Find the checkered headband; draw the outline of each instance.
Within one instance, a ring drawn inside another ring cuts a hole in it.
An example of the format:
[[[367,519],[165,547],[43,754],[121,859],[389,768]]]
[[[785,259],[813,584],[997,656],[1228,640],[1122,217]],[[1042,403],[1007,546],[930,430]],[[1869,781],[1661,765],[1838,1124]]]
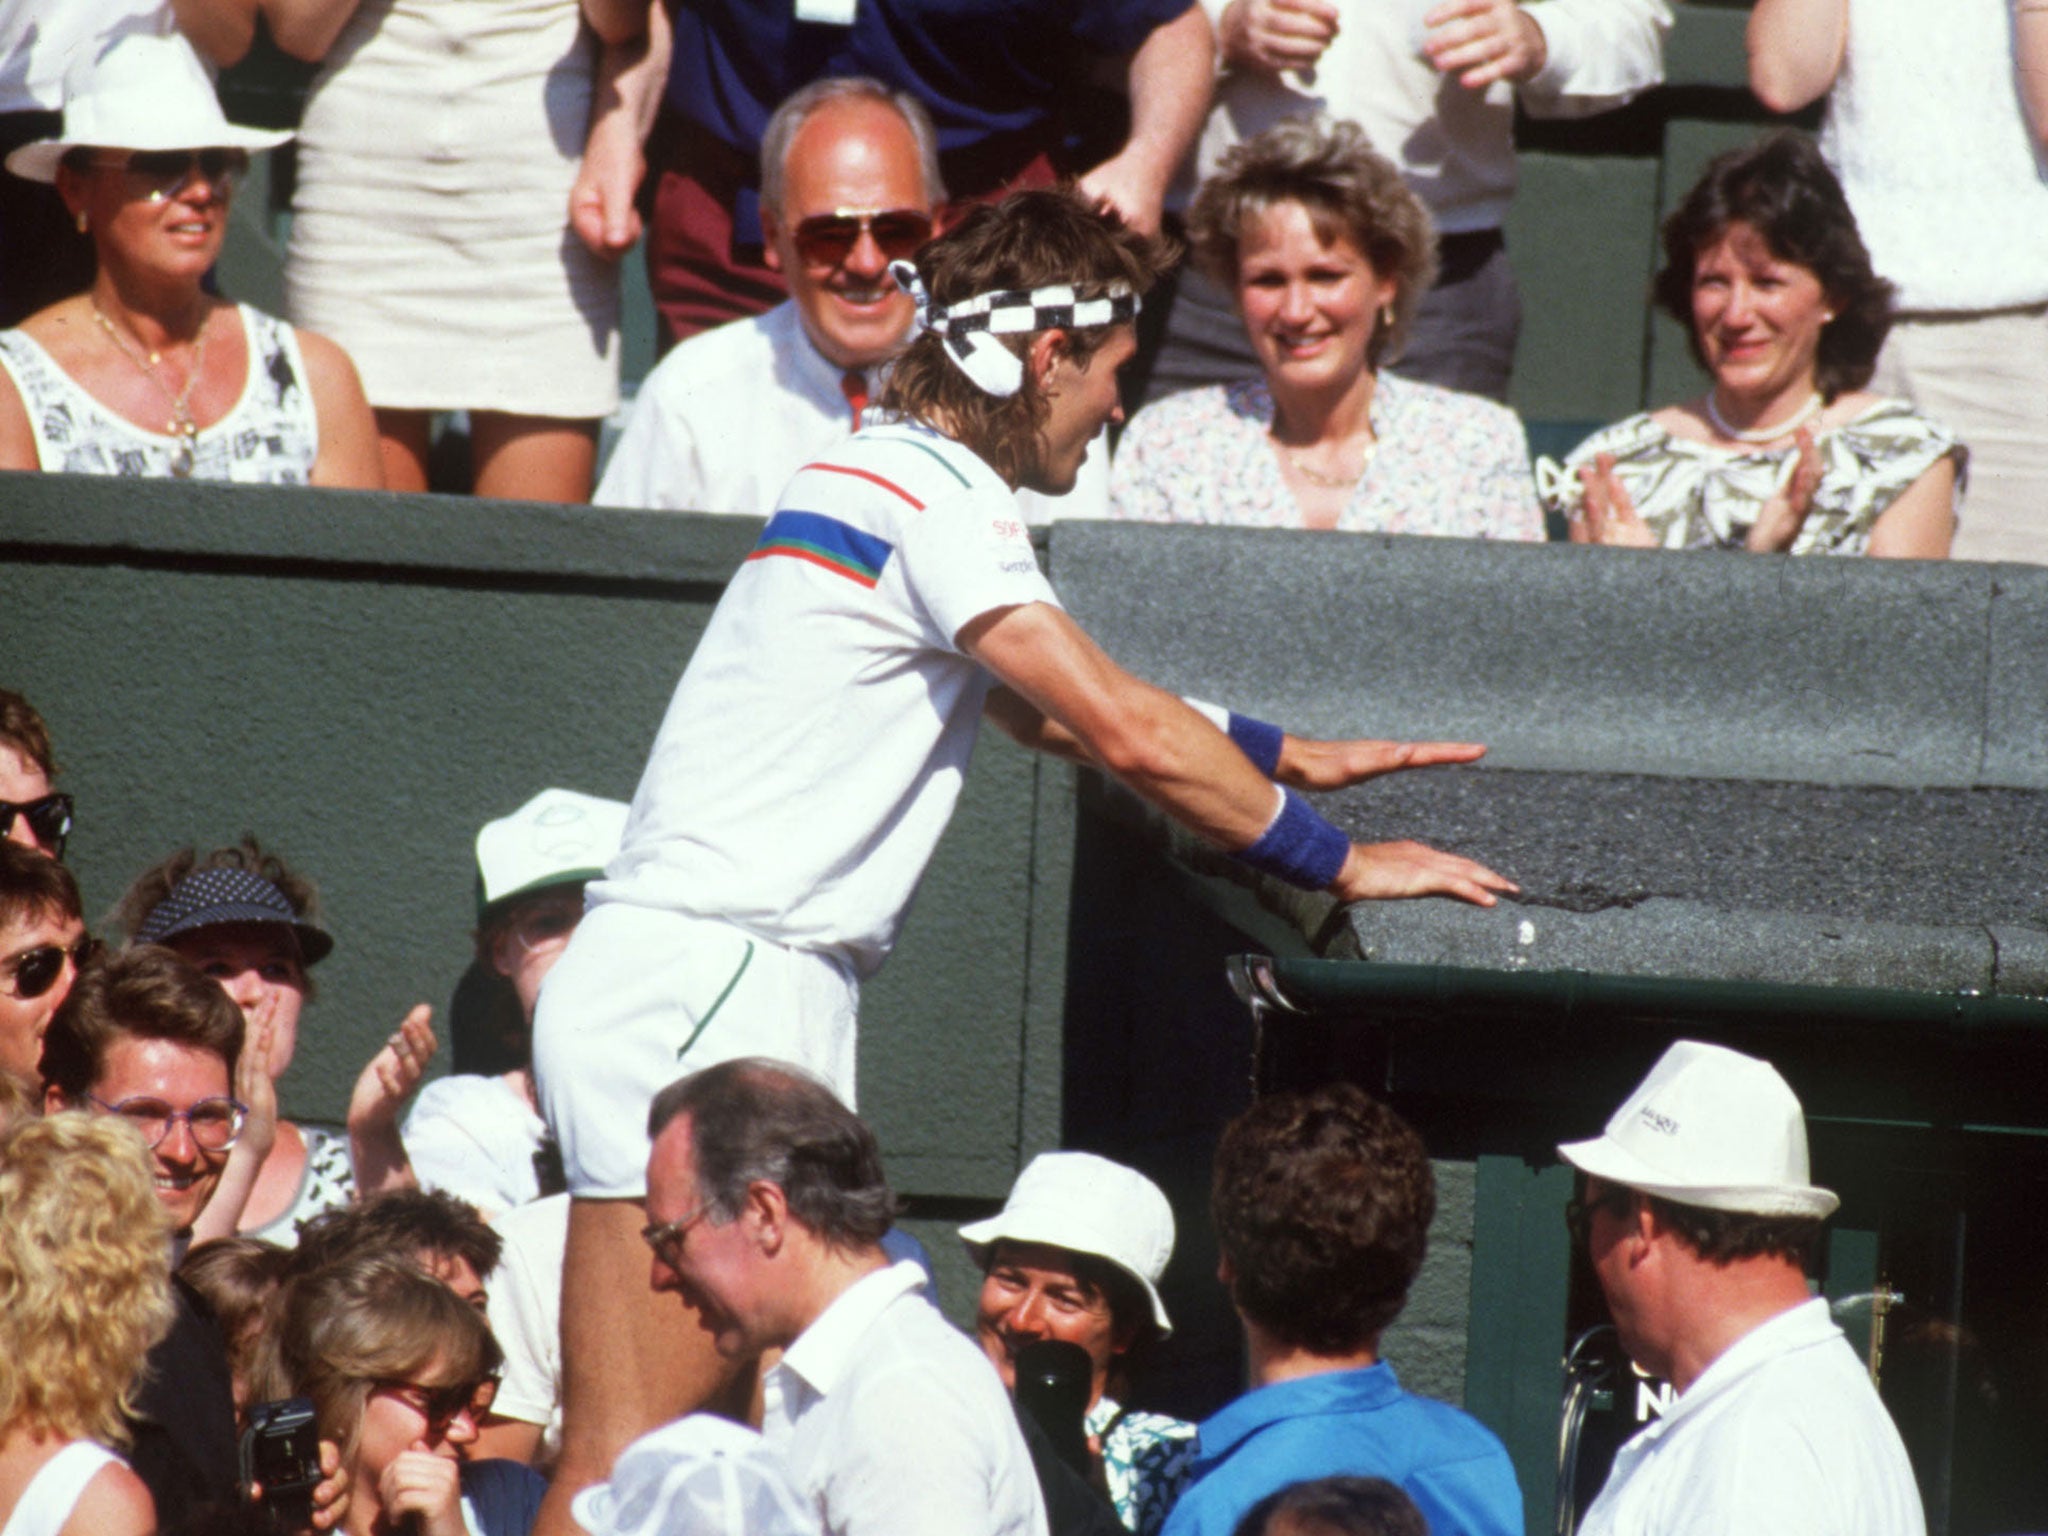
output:
[[[1028,334],[1053,328],[1070,329],[1129,323],[1142,308],[1138,295],[1124,282],[1111,283],[1100,298],[1082,299],[1073,284],[1059,284],[1028,290],[1002,289],[943,306],[935,304],[912,262],[898,260],[890,265],[890,273],[915,304],[918,329],[939,334],[947,357],[984,392],[1001,397],[1015,396],[1023,385],[1023,364],[1016,354],[992,338],[1004,334]]]

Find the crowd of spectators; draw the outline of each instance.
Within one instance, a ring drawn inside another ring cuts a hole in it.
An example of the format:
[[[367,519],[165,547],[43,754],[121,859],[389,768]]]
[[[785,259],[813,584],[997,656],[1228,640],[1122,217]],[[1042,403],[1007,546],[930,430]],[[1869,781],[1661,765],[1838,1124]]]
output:
[[[132,0],[97,24],[0,19],[0,143],[12,174],[1,223],[0,465],[425,490],[435,418],[466,412],[473,489],[485,495],[765,516],[793,469],[863,424],[919,318],[888,270],[974,203],[1063,178],[1138,232],[1186,232],[1190,256],[1152,292],[1124,390],[1150,407],[1063,497],[1026,494],[1027,513],[1533,539],[1563,529],[1578,543],[1924,557],[2047,559],[2039,359],[2048,270],[2029,231],[2048,214],[2040,92],[2048,30],[2034,9],[1970,0],[1967,23],[1944,29],[1942,135],[1919,133],[1917,29],[1901,0],[1761,0],[1749,23],[1752,88],[1775,111],[1828,97],[1819,153],[1782,134],[1718,163],[1668,221],[1654,301],[1680,323],[1712,384],[1704,396],[1625,420],[1534,471],[1508,396],[1521,308],[1501,229],[1515,189],[1514,119],[1597,114],[1660,83],[1668,0],[1467,0],[1370,7],[1339,0],[1048,0],[919,10],[898,0],[805,0],[791,15],[753,0],[499,0],[454,11],[378,0]],[[216,297],[210,277],[247,160],[292,136],[222,119],[202,64],[237,60],[257,32],[318,67],[297,135],[285,322]],[[619,257],[642,233],[667,357],[641,387],[605,466],[599,425],[619,404]],[[57,212],[82,234],[41,265],[68,274],[58,295],[6,253]],[[1922,218],[1923,194],[1955,217]]]
[[[784,1061],[741,1055],[682,1072],[646,1108],[645,1261],[582,1291],[564,1283],[568,1205],[533,1098],[529,1033],[540,984],[583,919],[583,890],[620,846],[627,807],[555,788],[479,830],[476,960],[502,982],[506,1009],[392,1131],[437,1044],[430,1030],[400,1028],[364,1069],[346,1136],[279,1119],[270,1085],[295,1039],[310,965],[332,948],[311,882],[251,840],[201,857],[186,849],[139,875],[116,908],[119,949],[89,939],[62,852],[70,816],[42,718],[19,694],[0,692],[0,979],[0,1528],[13,1532],[344,1531],[354,1536],[521,1536],[545,1531],[564,1395],[564,1345],[638,1293],[691,1309],[727,1374],[704,1407],[635,1440],[569,1503],[573,1529],[599,1536],[963,1536],[1511,1536],[1524,1530],[1523,1495],[1499,1434],[1460,1409],[1402,1388],[1380,1348],[1422,1271],[1437,1203],[1424,1141],[1396,1112],[1350,1083],[1265,1095],[1223,1128],[1209,1189],[1220,1281],[1244,1333],[1248,1389],[1197,1424],[1144,1409],[1146,1365],[1174,1327],[1159,1286],[1177,1241],[1173,1207],[1145,1174],[1089,1152],[1046,1152],[1027,1165],[999,1210],[956,1233],[978,1279],[971,1332],[944,1320],[930,1255],[903,1229],[874,1134],[822,1079]],[[1636,1361],[1691,1395],[1624,1451],[1586,1530],[1655,1531],[1674,1489],[1745,1517],[1826,1497],[1815,1531],[1920,1536],[1919,1500],[1898,1435],[1806,1277],[1835,1196],[1808,1183],[1800,1106],[1767,1062],[1680,1041],[1594,1139],[1558,1148],[1582,1179],[1568,1215]]]
[[[1761,0],[1751,34],[1759,94],[1788,106],[1844,79],[1822,148],[1783,133],[1719,157],[1666,223],[1656,300],[1686,328],[1707,392],[1600,432],[1564,465],[1534,468],[1506,394],[1519,312],[1499,226],[1513,189],[1512,111],[1596,111],[1657,81],[1663,0],[1446,0],[1403,23],[1339,0],[1018,0],[918,10],[873,0],[639,7],[625,0],[495,0],[452,14],[392,0],[183,0],[76,32],[0,6],[9,171],[75,233],[54,295],[17,276],[15,227],[0,231],[0,467],[424,490],[433,416],[467,412],[479,494],[586,501],[618,381],[617,258],[649,216],[650,270],[672,351],[646,383],[595,500],[762,516],[808,462],[954,367],[1046,443],[1033,451],[1030,513],[1536,539],[1545,502],[1581,543],[1942,558],[1972,475],[2022,490],[1979,553],[2048,560],[2043,514],[2023,490],[2038,432],[1976,440],[1978,400],[1944,414],[1936,383],[2036,340],[2048,282],[1924,293],[1883,240],[1868,134],[1894,132],[1862,36],[1776,75],[1783,41],[1816,20]],[[1222,1131],[1209,1202],[1250,1389],[1198,1425],[1143,1409],[1144,1362],[1173,1326],[1157,1288],[1176,1236],[1166,1197],[1139,1172],[1076,1152],[1031,1163],[999,1212],[958,1232],[980,1276],[972,1336],[946,1323],[852,1094],[850,1011],[831,1082],[779,1059],[738,1055],[681,1075],[614,1127],[580,1109],[585,1185],[564,1196],[564,1125],[534,1079],[539,994],[629,828],[625,806],[553,787],[478,832],[476,962],[504,983],[490,1022],[455,1038],[455,1071],[419,1091],[440,1044],[422,1004],[364,1062],[342,1126],[286,1117],[277,1096],[330,934],[312,881],[262,842],[174,853],[134,878],[100,946],[62,857],[74,810],[35,710],[0,691],[0,1370],[0,1520],[50,1530],[328,1529],[482,1536],[665,1530],[1447,1536],[1521,1531],[1523,1494],[1495,1429],[1400,1386],[1379,1348],[1422,1268],[1436,1196],[1422,1139],[1390,1109],[1354,1087],[1267,1096]],[[1575,1220],[1638,1362],[1760,1421],[1774,1393],[1826,1410],[1827,1433],[1757,1477],[1763,1504],[1838,1483],[1863,1490],[1838,1528],[1916,1535],[1919,1505],[1895,1435],[1801,1289],[1829,1195],[1806,1184],[1803,1121],[1751,1067],[1691,1056],[1661,1065],[1600,1140],[1560,1149],[1584,1176]],[[1020,188],[1053,226],[1106,213],[1152,253],[1186,230],[1194,263],[1159,289],[1137,369],[1151,398],[1113,450],[1077,380],[1141,350],[1123,334],[1144,282],[1110,284],[1111,346],[1026,355],[949,333],[947,360],[902,355],[940,311],[910,257]],[[322,63],[301,131],[286,320],[220,298],[216,268],[237,179],[289,135],[227,121],[205,68],[238,55],[259,21],[285,50]],[[593,1445],[646,1404],[590,1368],[655,1343],[611,1337],[672,1292],[701,1327],[702,1409],[634,1441],[591,1478],[555,1478],[567,1403]],[[1592,1509],[1603,1531],[1751,1443],[1674,1418]],[[638,1266],[565,1263],[598,1153],[624,1147],[613,1214],[645,1209]],[[582,970],[656,950],[616,899],[588,924]],[[304,1400],[297,1478],[252,1480],[247,1460]],[[1229,739],[1272,779],[1296,738],[1228,715]],[[1035,392],[988,382],[997,361],[1068,389],[1057,442]],[[1731,1102],[1785,1121],[1767,1146],[1711,1122]],[[1705,1103],[1670,1150],[1643,1151],[1635,1125]],[[2041,181],[2037,101],[2015,86],[2010,107]],[[2006,45],[2033,59],[2042,7],[2024,0]],[[1009,724],[1071,749],[1021,692]]]

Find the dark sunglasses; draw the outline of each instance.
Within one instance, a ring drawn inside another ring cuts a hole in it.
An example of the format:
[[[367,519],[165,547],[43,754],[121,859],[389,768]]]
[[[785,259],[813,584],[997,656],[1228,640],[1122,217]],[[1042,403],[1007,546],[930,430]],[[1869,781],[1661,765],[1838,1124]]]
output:
[[[17,815],[25,819],[39,846],[58,858],[62,856],[64,845],[73,826],[73,800],[67,793],[54,792],[28,802],[0,801],[0,838],[6,837],[11,830]]]
[[[797,252],[807,266],[820,269],[834,268],[846,261],[864,233],[869,234],[887,260],[908,259],[930,239],[934,225],[930,216],[913,209],[869,210],[841,209],[804,219],[795,226],[792,239]]]
[[[1617,1219],[1626,1219],[1633,1207],[1634,1192],[1623,1185],[1608,1185],[1596,1198],[1589,1200],[1581,1193],[1568,1201],[1565,1208],[1565,1222],[1574,1242],[1581,1247],[1589,1243],[1593,1215],[1603,1210]]]
[[[226,148],[209,148],[196,150],[135,151],[123,156],[105,158],[102,163],[115,167],[146,188],[147,201],[162,202],[183,193],[196,176],[203,179],[218,198],[228,198],[241,178],[248,172],[250,162],[247,150]]]
[[[425,1417],[431,1437],[439,1438],[466,1409],[479,1421],[494,1401],[499,1383],[497,1376],[487,1376],[477,1381],[434,1387],[401,1380],[380,1381],[376,1386],[401,1398]]]
[[[25,1001],[41,997],[50,991],[60,976],[67,957],[75,968],[83,968],[99,950],[99,941],[85,936],[72,946],[42,945],[24,951],[14,960],[11,993],[15,998]]]

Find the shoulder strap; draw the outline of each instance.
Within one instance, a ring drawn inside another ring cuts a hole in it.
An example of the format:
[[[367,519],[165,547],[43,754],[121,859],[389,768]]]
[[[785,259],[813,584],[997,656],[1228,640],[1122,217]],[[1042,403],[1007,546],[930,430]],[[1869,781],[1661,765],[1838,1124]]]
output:
[[[92,1441],[78,1440],[65,1446],[40,1468],[25,1487],[4,1527],[0,1527],[0,1536],[58,1536],[86,1486],[99,1471],[117,1459],[114,1453]]]

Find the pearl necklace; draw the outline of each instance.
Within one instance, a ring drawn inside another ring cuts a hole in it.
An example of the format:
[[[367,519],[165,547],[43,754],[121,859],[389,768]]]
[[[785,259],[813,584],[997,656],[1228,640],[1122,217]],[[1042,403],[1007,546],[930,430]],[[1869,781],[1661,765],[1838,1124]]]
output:
[[[1341,489],[1356,485],[1364,476],[1376,457],[1379,444],[1376,439],[1367,442],[1363,450],[1359,467],[1356,473],[1348,476],[1332,476],[1319,471],[1307,464],[1300,450],[1290,447],[1284,449],[1287,460],[1297,473],[1313,484],[1325,488]]]
[[[1739,429],[1730,424],[1721,414],[1716,404],[1717,388],[1711,388],[1705,399],[1706,414],[1716,430],[1728,439],[1758,445],[1774,442],[1791,435],[1822,411],[1825,405],[1824,397],[1818,390],[1814,391],[1802,407],[1784,422],[1760,428]]]
[[[191,363],[183,388],[174,395],[157,371],[162,359],[161,353],[144,351],[129,342],[93,299],[88,298],[89,306],[96,321],[119,351],[146,376],[170,404],[173,416],[164,430],[177,441],[171,452],[170,469],[175,478],[190,478],[196,465],[196,441],[199,430],[188,406],[190,397],[202,373],[207,338],[205,319],[201,323],[193,349]]]

